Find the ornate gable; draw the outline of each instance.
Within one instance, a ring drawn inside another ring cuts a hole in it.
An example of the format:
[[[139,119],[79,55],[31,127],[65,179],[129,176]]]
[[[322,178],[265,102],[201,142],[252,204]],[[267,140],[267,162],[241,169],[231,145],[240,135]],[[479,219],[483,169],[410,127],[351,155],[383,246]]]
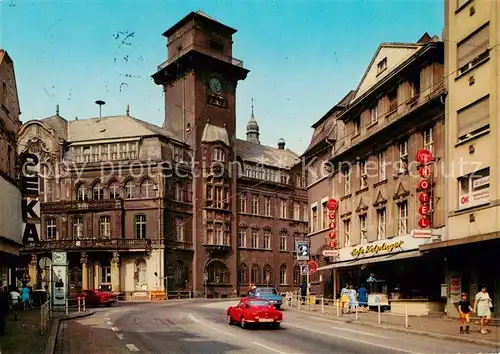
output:
[[[360,199],[357,207],[356,210],[357,213],[364,213],[368,210],[368,206],[364,203],[363,198],[364,197],[360,197]]]
[[[387,204],[387,199],[382,195],[382,191],[380,190],[379,190],[376,198],[373,204],[375,207],[379,208],[385,206],[386,202]]]
[[[409,191],[405,189],[405,188],[402,182],[400,182],[397,189],[395,194],[393,198],[395,200],[400,200],[405,198],[409,195]]]

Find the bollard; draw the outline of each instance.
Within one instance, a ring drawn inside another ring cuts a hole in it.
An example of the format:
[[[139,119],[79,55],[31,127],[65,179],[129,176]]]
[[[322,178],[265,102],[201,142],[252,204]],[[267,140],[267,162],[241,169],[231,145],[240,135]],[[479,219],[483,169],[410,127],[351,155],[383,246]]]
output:
[[[66,314],[67,316],[69,313],[68,302],[68,298],[65,299]]]
[[[85,312],[86,311],[85,306],[85,297],[82,298],[83,306],[82,304],[83,308],[83,312]]]
[[[78,313],[82,312],[80,310],[80,297],[77,297],[77,311]]]
[[[405,308],[405,328],[408,328],[409,327],[408,322],[408,306],[406,303]]]
[[[336,309],[337,317],[340,316],[340,309],[338,300],[334,300],[334,305],[335,303]]]
[[[322,296],[321,299],[321,313],[323,316],[324,312],[324,296]]]
[[[380,303],[378,306],[378,322],[380,325],[381,321],[381,314]]]
[[[358,320],[358,304],[355,304],[355,319]]]

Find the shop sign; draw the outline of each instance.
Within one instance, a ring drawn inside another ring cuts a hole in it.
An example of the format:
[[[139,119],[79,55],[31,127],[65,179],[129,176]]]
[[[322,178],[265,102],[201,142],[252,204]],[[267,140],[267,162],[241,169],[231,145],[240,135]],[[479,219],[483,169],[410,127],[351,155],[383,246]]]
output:
[[[331,250],[324,250],[322,253],[323,256],[326,257],[335,257],[339,255],[339,251],[335,249]]]
[[[35,154],[29,153],[25,153],[21,154],[21,164],[22,168],[21,175],[21,186],[22,198],[21,202],[22,220],[22,240],[23,244],[27,244],[40,241],[40,203],[38,199],[39,191],[39,180],[40,158]]]
[[[419,205],[418,209],[419,217],[418,224],[420,228],[425,229],[429,227],[430,225],[429,215],[431,211],[429,205],[431,196],[427,191],[430,187],[431,184],[428,179],[432,178],[432,171],[429,165],[433,158],[431,152],[426,149],[418,149],[416,156],[416,160],[422,166],[419,166],[419,173],[421,178],[418,184],[419,188],[423,191],[419,196]]]
[[[460,301],[461,297],[461,275],[458,273],[452,273],[450,277],[450,284],[451,282],[450,291],[450,300],[452,303],[456,303]]]
[[[336,223],[336,214],[338,207],[338,201],[334,199],[329,199],[327,203],[329,223],[328,225],[329,229],[327,245],[330,250],[334,250],[336,249],[338,244],[337,240]],[[325,257],[324,253],[323,254]]]
[[[374,245],[364,246],[356,248],[351,251],[351,255],[356,258],[360,256],[369,255],[377,255],[380,253],[391,253],[395,250],[400,249],[403,245],[405,241],[400,241],[392,243],[384,243],[380,245]]]
[[[432,230],[430,229],[416,229],[411,231],[411,235],[415,238],[428,238],[432,237]]]

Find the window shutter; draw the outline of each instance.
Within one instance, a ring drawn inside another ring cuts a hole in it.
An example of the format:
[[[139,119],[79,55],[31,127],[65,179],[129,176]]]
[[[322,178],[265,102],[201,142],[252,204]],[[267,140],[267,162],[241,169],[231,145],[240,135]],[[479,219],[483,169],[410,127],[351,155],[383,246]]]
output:
[[[486,96],[472,105],[466,108],[459,111],[457,116],[458,124],[458,136],[459,138],[467,134],[475,131],[489,124],[489,96]]]
[[[489,46],[489,25],[486,25],[477,32],[458,44],[457,52],[458,64],[458,69],[469,63],[487,50]]]

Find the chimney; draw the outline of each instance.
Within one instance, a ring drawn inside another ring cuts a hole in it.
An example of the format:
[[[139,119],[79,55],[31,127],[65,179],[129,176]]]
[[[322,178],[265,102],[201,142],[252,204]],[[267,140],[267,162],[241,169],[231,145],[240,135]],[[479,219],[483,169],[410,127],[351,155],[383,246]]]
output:
[[[285,140],[282,138],[281,137],[278,141],[278,147],[280,150],[284,150],[285,148]]]
[[[127,104],[126,109],[126,115],[129,116],[130,116],[130,106],[131,105]]]

